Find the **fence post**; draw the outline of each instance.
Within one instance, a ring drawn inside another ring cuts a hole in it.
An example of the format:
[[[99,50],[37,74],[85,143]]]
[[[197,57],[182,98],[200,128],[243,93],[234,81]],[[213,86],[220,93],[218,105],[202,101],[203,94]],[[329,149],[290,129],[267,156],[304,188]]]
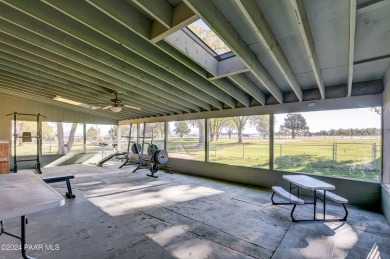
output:
[[[375,170],[377,168],[376,155],[376,143],[373,143],[372,146],[372,163],[374,167]]]
[[[242,144],[243,148],[242,158],[246,158],[244,157],[245,153],[244,155],[245,149],[244,151],[245,147],[244,149],[244,144]]]
[[[333,164],[336,164],[337,162],[337,143],[333,143]]]

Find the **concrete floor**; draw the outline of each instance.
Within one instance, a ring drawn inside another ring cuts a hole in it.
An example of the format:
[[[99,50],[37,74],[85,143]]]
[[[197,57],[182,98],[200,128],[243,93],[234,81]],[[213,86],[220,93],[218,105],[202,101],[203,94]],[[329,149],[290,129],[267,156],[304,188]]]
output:
[[[43,170],[43,176],[71,173],[77,177],[71,182],[77,198],[73,200],[66,200],[65,206],[29,215],[27,229],[30,255],[39,258],[194,258],[390,258],[390,228],[381,214],[360,210],[349,206],[350,215],[346,223],[291,223],[289,215],[291,206],[273,206],[270,202],[271,190],[254,188],[179,174],[169,175],[159,171],[159,179],[146,177],[147,170],[141,170],[134,174],[130,173],[134,167],[118,168],[116,163],[102,167],[84,165],[76,165],[48,168]],[[5,221],[6,230],[19,235],[19,218]],[[297,207],[297,217],[308,217],[312,211],[309,205]],[[20,251],[7,251],[1,250],[0,258],[20,258]],[[340,215],[344,212],[340,206],[329,204],[329,215]],[[0,236],[0,244],[19,244],[18,240],[5,236]],[[51,184],[61,195],[65,193],[65,183]]]

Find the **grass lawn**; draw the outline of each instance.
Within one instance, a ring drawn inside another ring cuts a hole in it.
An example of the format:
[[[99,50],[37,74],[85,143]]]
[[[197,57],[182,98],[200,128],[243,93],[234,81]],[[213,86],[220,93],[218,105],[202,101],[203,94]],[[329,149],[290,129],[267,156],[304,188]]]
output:
[[[353,139],[349,138],[315,139],[310,139],[275,139],[274,148],[274,168],[278,170],[297,172],[301,172],[373,181],[380,181],[381,162],[380,139]],[[267,168],[269,167],[269,148],[268,139],[243,139],[243,143],[237,143],[237,139],[221,139],[209,143],[209,161],[220,163],[245,166]],[[198,147],[198,138],[170,138],[168,144],[168,150],[170,157],[199,160],[204,162],[204,147]]]
[[[296,138],[298,139],[275,139],[274,144],[274,169],[279,170],[309,173],[373,181],[380,181],[381,163],[381,147],[379,138],[365,139],[337,138],[317,139],[313,138],[309,139]],[[237,143],[237,139],[221,139],[209,143],[209,161],[219,163],[244,166],[265,168],[269,167],[269,139],[252,139],[244,138],[242,143]],[[199,145],[198,138],[176,138],[169,137],[167,149],[170,157],[203,161],[205,161],[205,154],[204,145]],[[18,145],[17,150],[18,155],[32,155],[36,154],[36,145],[33,143],[24,143],[23,147]],[[43,143],[43,154],[57,154],[57,144]],[[87,143],[87,152],[97,153],[101,152],[101,147],[96,143]],[[82,152],[82,144],[76,142],[72,149],[72,152]],[[163,148],[163,140],[153,141],[159,148]],[[112,153],[111,144],[105,148],[105,152]]]

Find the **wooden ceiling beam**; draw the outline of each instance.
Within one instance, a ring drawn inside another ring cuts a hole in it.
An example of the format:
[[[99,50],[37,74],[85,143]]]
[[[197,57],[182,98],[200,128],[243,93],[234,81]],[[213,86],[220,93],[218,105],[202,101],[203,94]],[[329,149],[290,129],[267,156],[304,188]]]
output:
[[[282,92],[269,74],[246,44],[240,37],[232,26],[211,1],[184,0],[189,7],[202,18],[204,22],[208,24],[213,30],[229,47],[233,52],[241,58],[243,62],[248,68],[263,84],[266,87],[279,103],[283,103],[283,96]]]
[[[99,49],[147,72],[192,94],[200,94],[196,89],[200,90],[204,93],[201,99],[203,99],[219,109],[222,109],[224,103],[231,107],[235,107],[236,101],[223,90],[210,83],[205,79],[198,76],[195,72],[181,64],[157,48],[147,40],[143,39],[124,26],[118,26],[117,22],[99,11],[93,10],[87,3],[76,0],[70,0],[66,2],[59,0],[42,1],[54,9],[48,10],[44,7],[36,4],[33,6],[26,6],[24,1],[17,0],[18,4],[28,9],[29,14],[48,23],[52,26],[94,46]],[[46,9],[45,13],[42,9]],[[62,16],[60,20],[58,16]]]
[[[92,83],[62,72],[40,64],[26,60],[17,56],[4,52],[0,50],[3,60],[8,60],[8,63],[14,64],[16,63],[22,65],[22,69],[29,72],[32,71],[37,75],[51,79],[62,83],[70,86],[77,87],[81,91],[87,91],[91,89],[100,91],[100,94],[112,94],[113,91],[117,91],[120,95],[120,99],[127,102],[130,106],[134,99],[140,101],[144,106],[144,103],[149,103],[154,102],[159,108],[166,109],[171,109],[177,113],[187,112],[191,112],[191,109],[177,104],[173,105],[174,103],[168,99],[162,97],[154,93],[151,93],[147,96],[140,95],[138,92],[136,92],[117,87],[110,85],[111,89]],[[0,64],[4,61],[0,60]]]
[[[348,86],[348,92],[347,96],[351,96],[352,90],[353,75],[354,57],[355,36],[356,24],[356,0],[349,0],[350,2],[350,10],[349,15],[350,13],[349,20],[349,42],[348,69],[348,78],[347,82]]]
[[[318,87],[320,91],[321,97],[323,99],[325,99],[325,88],[321,72],[317,54],[315,47],[314,40],[312,35],[308,18],[304,5],[304,0],[290,0],[293,9],[298,23],[298,26],[304,45],[315,79]]]
[[[19,64],[12,61],[2,59],[0,62],[0,68],[9,72],[17,74],[26,78],[26,80],[30,79],[32,81],[38,81],[49,87],[51,86],[55,88],[57,87],[61,87],[66,90],[67,89],[76,91],[76,95],[83,96],[86,98],[89,96],[96,102],[105,102],[109,103],[111,98],[112,100],[111,91],[106,91],[104,95],[100,92],[79,84],[73,83],[71,81],[62,79],[61,77],[56,77],[44,72],[39,71],[38,69]],[[137,95],[131,100],[127,99],[120,96],[120,99],[123,99],[127,104],[137,106],[141,108],[146,111],[155,112],[162,110],[167,113],[172,112],[162,105],[157,101],[156,106],[145,105],[145,102],[139,100]],[[182,111],[174,109],[175,113],[182,113]],[[107,96],[106,98],[103,96]]]
[[[249,23],[251,27],[254,31],[256,36],[263,45],[274,62],[282,75],[296,95],[300,102],[302,100],[302,90],[288,61],[284,54],[284,53],[266,20],[261,10],[257,4],[255,0],[235,0],[235,2]]]
[[[50,94],[49,100],[58,95],[64,98],[79,102],[84,103],[106,102],[108,100],[104,99],[93,98],[89,95],[83,95],[78,92],[75,92],[68,88],[62,88],[57,85],[51,85],[37,79],[32,79],[28,77],[21,75],[15,73],[11,73],[0,66],[0,74],[2,78],[0,80],[9,84],[15,84],[20,87],[25,86],[24,90],[36,93],[40,93],[41,95],[45,95]],[[155,113],[155,111],[151,112],[146,110],[142,110],[135,113],[145,116],[150,116]],[[80,107],[80,110],[85,110],[86,108]],[[94,110],[99,112],[100,110]]]
[[[249,79],[246,75],[242,74],[236,74],[238,75],[233,75],[229,77],[231,80],[241,87],[250,94],[259,102],[263,105],[265,105],[266,101],[265,94]]]
[[[5,32],[16,37],[15,33],[18,33],[17,37],[38,46],[82,64],[86,64],[91,68],[99,70],[105,74],[120,78],[126,82],[129,75],[133,77],[137,76],[143,80],[152,80],[157,77],[179,89],[185,89],[188,94],[197,96],[198,99],[192,98],[187,99],[187,102],[196,102],[201,99],[200,104],[204,105],[206,101],[210,101],[218,107],[222,107],[222,103],[184,81],[176,78],[171,74],[167,73],[160,67],[147,61],[138,55],[128,51],[113,41],[83,26],[76,21],[60,13],[56,13],[68,21],[63,23],[64,27],[70,30],[74,30],[76,35],[81,36],[70,35],[49,25],[42,22],[43,20],[34,16],[34,14],[42,15],[39,8],[43,8],[48,12],[53,12],[53,9],[45,5],[41,6],[36,10],[35,4],[31,7],[34,11],[30,10],[33,14],[29,13],[28,15],[23,15],[17,11],[18,8],[14,9],[1,6],[5,15],[7,20],[1,23],[10,22],[18,25],[19,29],[14,27],[18,32],[4,25]],[[133,61],[139,65],[141,69],[128,64]],[[29,31],[27,36],[20,32],[22,28]],[[140,69],[148,77],[139,76]],[[97,48],[94,44],[95,43],[104,45]],[[210,104],[204,106],[204,109],[210,109]],[[27,2],[17,2],[22,5]],[[55,18],[51,16],[50,22]],[[63,21],[57,21],[60,25]],[[36,34],[34,37],[30,34]],[[45,37],[43,39],[38,36]],[[85,40],[81,39],[85,36]]]

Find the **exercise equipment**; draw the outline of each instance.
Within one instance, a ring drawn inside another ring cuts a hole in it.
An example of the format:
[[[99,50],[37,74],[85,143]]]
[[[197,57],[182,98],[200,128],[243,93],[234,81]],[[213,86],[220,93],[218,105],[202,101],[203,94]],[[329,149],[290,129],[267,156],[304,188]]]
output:
[[[167,151],[158,149],[157,145],[153,144],[153,130],[151,137],[145,137],[146,131],[146,122],[143,125],[143,130],[142,137],[136,137],[142,140],[141,149],[137,149],[140,151],[139,156],[139,163],[137,167],[133,171],[133,173],[140,169],[145,169],[145,168],[150,170],[151,174],[147,174],[147,176],[156,178],[159,177],[154,175],[158,170],[160,166],[165,168],[165,173],[171,173],[167,165],[168,159],[168,155]],[[145,142],[145,139],[151,138],[151,143]],[[145,147],[147,144],[146,154],[144,154]],[[144,156],[147,155],[147,157]]]
[[[98,144],[102,149],[102,160],[104,157],[104,148],[109,145],[106,143],[100,143]]]
[[[14,125],[13,143],[14,153],[14,165],[13,169],[16,174],[17,170],[17,163],[20,162],[35,161],[36,163],[35,168],[39,174],[43,174],[42,173],[41,169],[40,156],[42,145],[42,130],[41,126],[40,117],[47,118],[39,113],[37,114],[30,114],[14,112],[15,113],[8,114],[5,116],[9,116],[13,115]],[[36,159],[25,159],[17,160],[17,151],[16,153],[17,139],[21,138],[23,143],[24,142],[32,142],[32,138],[37,140],[37,152]],[[37,129],[37,135],[35,136],[31,136],[31,132],[24,132],[23,131],[22,136],[18,136],[17,131],[17,116],[32,116],[36,117]]]
[[[171,169],[167,166],[168,158],[168,152],[165,150],[156,150],[153,154],[151,158],[151,163],[150,170],[151,174],[147,174],[147,176],[148,176],[156,178],[158,177],[154,175],[159,169],[161,169],[165,168],[165,172],[168,173],[172,174],[169,169]],[[162,166],[161,167],[161,168],[158,167]]]
[[[127,152],[116,152],[114,153],[109,155],[105,157],[97,163],[97,167],[98,166],[102,167],[104,163],[105,163],[115,157],[119,157],[120,159],[123,158],[123,159],[126,158]]]
[[[133,123],[130,123],[130,127],[128,139],[127,152],[123,152],[125,153],[125,159],[124,163],[118,168],[121,168],[125,166],[132,165],[140,164],[142,160],[141,156],[142,152],[142,146],[138,143],[134,141],[131,140],[132,128]],[[138,156],[138,160],[131,160],[130,153],[130,151]]]

